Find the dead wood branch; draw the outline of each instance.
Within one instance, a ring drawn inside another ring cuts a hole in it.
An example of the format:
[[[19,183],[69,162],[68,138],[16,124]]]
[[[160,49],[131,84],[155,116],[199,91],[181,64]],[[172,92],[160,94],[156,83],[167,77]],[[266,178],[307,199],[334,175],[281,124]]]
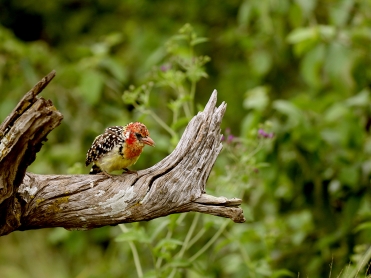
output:
[[[228,199],[224,197],[215,197],[205,194],[205,186],[213,165],[222,147],[221,143],[220,124],[226,108],[225,102],[216,108],[217,91],[214,91],[203,112],[199,112],[189,123],[176,149],[168,156],[152,167],[138,172],[138,175],[121,175],[110,178],[103,175],[39,175],[26,172],[27,167],[33,162],[48,133],[58,126],[63,117],[54,107],[51,101],[36,97],[55,75],[54,70],[39,82],[21,101],[0,127],[0,235],[4,235],[16,230],[24,230],[53,227],[63,227],[67,229],[88,229],[109,225],[148,220],[176,213],[194,211],[229,218],[238,223],[244,222],[243,210],[238,206],[243,202],[239,199]]]

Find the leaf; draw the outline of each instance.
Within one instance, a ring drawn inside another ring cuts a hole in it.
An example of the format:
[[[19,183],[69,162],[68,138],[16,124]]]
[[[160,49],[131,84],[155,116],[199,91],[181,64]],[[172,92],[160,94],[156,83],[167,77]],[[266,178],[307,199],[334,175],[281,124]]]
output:
[[[297,5],[293,3],[290,7],[289,14],[289,20],[292,26],[297,28],[302,25],[303,19],[303,13],[299,5]]]
[[[320,133],[322,139],[330,145],[338,145],[340,144],[342,140],[342,136],[341,135],[337,130],[331,129],[323,129]]]
[[[244,108],[249,109],[255,109],[259,111],[265,110],[269,102],[268,93],[268,87],[264,86],[258,86],[246,92],[246,96],[243,103]]]
[[[301,111],[294,105],[288,101],[282,100],[277,100],[273,102],[273,108],[280,112],[288,117],[288,123],[289,127],[293,127],[298,125],[302,120],[303,116]]]
[[[359,224],[354,230],[355,233],[363,230],[370,229],[371,229],[371,222],[366,222]]]
[[[123,42],[124,41],[124,37],[122,33],[118,32],[117,32],[109,34],[106,38],[105,36],[105,42],[111,47],[119,44]]]
[[[298,28],[292,31],[287,37],[287,42],[292,44],[296,44],[305,40],[314,39],[315,39],[318,37],[318,33],[316,28],[311,27],[309,27],[304,28]]]
[[[132,229],[127,232],[125,232],[116,237],[115,240],[116,242],[135,241],[143,243],[150,243],[150,237],[147,235],[142,227],[138,228],[140,229]]]
[[[352,97],[347,99],[345,103],[346,103],[347,106],[352,107],[368,107],[370,102],[369,100],[370,98],[370,91],[367,89],[363,89],[361,92],[356,95]]]
[[[184,102],[183,99],[179,98],[175,100],[170,100],[167,105],[169,109],[170,109],[174,112],[178,112],[179,110],[182,106]]]
[[[355,82],[352,75],[353,64],[355,59],[348,47],[342,45],[337,42],[333,42],[328,46],[325,58],[323,54],[320,59],[326,58],[324,69],[325,71],[331,79],[332,82],[336,87],[338,91],[342,91],[347,94],[355,86]]]
[[[169,238],[170,239],[167,238],[160,240],[157,244],[154,249],[157,251],[162,250],[160,249],[164,248],[168,250],[172,250],[179,246],[183,245],[183,242],[175,239]]]
[[[336,34],[336,30],[334,26],[324,25],[319,25],[318,28],[320,34],[322,39],[328,40],[332,40],[335,36]]]
[[[143,276],[143,278],[158,278],[158,275],[155,270],[151,270],[146,272],[145,272]]]
[[[148,68],[148,69],[158,64],[163,60],[167,53],[163,47],[159,47],[155,50],[154,50],[152,54],[148,57],[147,57],[145,62],[143,66],[144,68]]]
[[[303,14],[308,15],[312,13],[316,6],[317,2],[318,1],[312,0],[296,0],[295,2],[299,5],[303,12]]]
[[[170,263],[168,265],[174,268],[175,267],[185,268],[190,266],[190,262],[188,260],[182,259],[172,259]]]
[[[201,67],[197,66],[193,66],[188,68],[186,73],[189,80],[193,82],[198,82],[203,76],[203,78],[207,78],[208,76],[204,69]]]
[[[107,58],[102,61],[102,65],[119,81],[122,82],[126,81],[128,75],[126,70],[124,66],[122,65],[116,59],[108,58]]]
[[[241,134],[245,137],[247,138],[250,137],[256,138],[256,132],[252,132],[252,130],[256,129],[258,125],[261,121],[261,113],[249,113],[242,119],[241,128]]]
[[[305,55],[300,66],[301,73],[304,79],[308,84],[309,86],[318,87],[323,86],[321,69],[325,58],[325,55],[326,49],[324,44],[319,44]]]
[[[170,38],[173,40],[179,40],[177,41],[185,40],[189,37],[188,36],[184,34],[177,34],[179,35],[175,35]]]
[[[257,51],[251,56],[250,61],[252,68],[252,70],[258,74],[259,75],[263,75],[265,74],[271,69],[272,65],[272,59],[271,54],[267,51],[266,51],[260,50],[262,51]]]
[[[133,90],[128,91],[130,90],[125,91],[122,96],[122,99],[125,104],[132,104],[130,105],[136,104],[137,101],[139,97],[140,93],[140,89],[138,88],[137,88]]]
[[[193,46],[199,44],[203,43],[208,41],[209,39],[205,37],[198,37],[200,38],[196,38],[192,40],[190,44]]]
[[[339,121],[339,120],[343,119],[345,115],[349,112],[349,109],[342,103],[335,103],[326,110],[323,116],[324,121],[329,123],[333,122],[334,123],[338,123]]]
[[[331,21],[334,25],[339,26],[344,26],[347,22],[348,21],[354,7],[354,0],[345,0],[341,1],[334,2],[335,6],[330,10],[330,15]]]
[[[240,25],[244,26],[248,24],[250,20],[252,12],[252,5],[250,1],[244,1],[240,6],[237,17],[237,21]]]

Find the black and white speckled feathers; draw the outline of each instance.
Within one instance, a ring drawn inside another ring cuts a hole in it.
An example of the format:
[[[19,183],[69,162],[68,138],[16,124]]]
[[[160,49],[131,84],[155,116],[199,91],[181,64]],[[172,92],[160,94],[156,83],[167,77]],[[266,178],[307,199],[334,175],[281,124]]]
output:
[[[96,137],[90,149],[88,150],[86,160],[86,166],[97,160],[109,152],[113,150],[116,145],[120,145],[122,146],[125,142],[126,138],[125,137],[125,129],[126,127],[120,126],[107,127],[104,133]]]

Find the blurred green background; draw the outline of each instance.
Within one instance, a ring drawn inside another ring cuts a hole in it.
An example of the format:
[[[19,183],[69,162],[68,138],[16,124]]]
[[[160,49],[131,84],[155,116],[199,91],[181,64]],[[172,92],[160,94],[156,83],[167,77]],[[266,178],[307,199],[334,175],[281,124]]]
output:
[[[155,149],[146,148],[134,169],[149,167],[164,158],[175,146],[188,120],[205,105],[214,88],[218,90],[218,101],[228,102],[227,111],[223,120],[224,148],[215,165],[208,182],[207,193],[242,198],[247,221],[243,224],[234,224],[229,220],[193,213],[173,215],[146,223],[137,223],[85,231],[67,231],[61,228],[13,233],[0,238],[0,277],[289,277],[365,277],[369,274],[371,227],[370,175],[371,171],[371,112],[370,107],[371,69],[371,0],[252,0],[246,1],[90,0],[0,0],[0,121],[6,117],[25,93],[39,80],[54,68],[58,74],[40,96],[51,100],[64,117],[62,124],[48,136],[48,140],[28,171],[41,174],[63,174],[88,173],[89,169],[84,167],[85,154],[94,138],[108,126],[124,124],[138,119],[146,124],[157,144]]]

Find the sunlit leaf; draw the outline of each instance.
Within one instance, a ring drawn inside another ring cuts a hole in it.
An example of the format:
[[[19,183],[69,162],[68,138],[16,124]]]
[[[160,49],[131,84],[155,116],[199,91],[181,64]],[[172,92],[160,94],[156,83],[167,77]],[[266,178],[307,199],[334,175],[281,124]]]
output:
[[[318,31],[316,28],[308,27],[306,28],[298,28],[292,31],[287,37],[287,41],[290,43],[295,44],[301,42],[305,40],[312,39],[316,39],[318,36]]]
[[[324,120],[327,122],[340,122],[338,121],[343,119],[343,118],[349,111],[346,106],[342,103],[336,103],[330,107],[325,111],[324,116]]]
[[[244,100],[243,104],[246,109],[255,109],[261,111],[265,109],[268,104],[269,100],[268,94],[269,88],[265,86],[260,86],[255,88],[254,88],[246,92],[246,96]]]
[[[272,65],[272,58],[269,52],[265,51],[256,51],[251,57],[250,61],[252,68],[253,71],[260,75],[264,75],[265,74],[269,71]]]
[[[366,222],[362,223],[356,226],[356,229],[355,227],[354,232],[358,232],[363,230],[367,230],[370,229],[371,231],[371,222]]]
[[[370,92],[368,89],[364,89],[356,95],[350,98],[345,101],[346,105],[350,106],[351,107],[357,107],[357,106],[361,107],[365,107],[369,106],[370,100]]]
[[[203,37],[199,37],[191,41],[191,45],[195,45],[203,43],[208,41],[210,39]]]
[[[240,25],[245,25],[249,22],[251,14],[252,7],[252,3],[249,1],[243,1],[243,2],[240,6],[237,18]]]
[[[273,102],[273,106],[276,110],[285,115],[288,117],[288,124],[291,126],[295,126],[299,124],[299,123],[302,119],[302,113],[298,108],[288,101],[281,100],[277,100]]]
[[[316,6],[317,1],[313,0],[295,0],[296,3],[300,6],[302,10],[304,15],[308,15],[312,13],[312,12]]]

